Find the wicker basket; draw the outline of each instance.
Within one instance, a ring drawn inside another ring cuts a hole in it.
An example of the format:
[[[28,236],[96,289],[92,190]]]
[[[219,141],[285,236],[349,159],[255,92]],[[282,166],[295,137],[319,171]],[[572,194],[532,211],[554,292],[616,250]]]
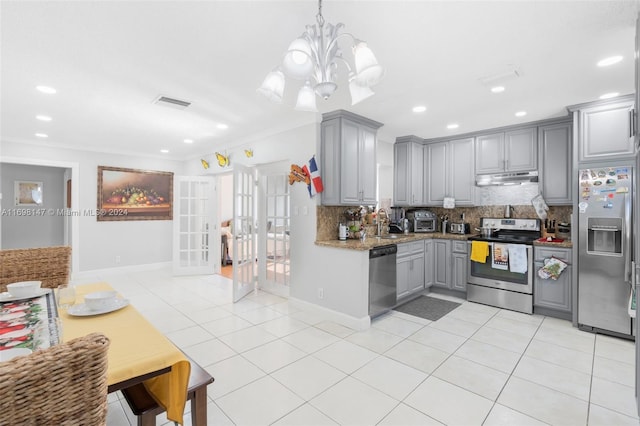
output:
[[[0,425],[105,425],[107,410],[107,354],[109,346],[109,339],[101,333],[92,333],[86,336],[74,339],[68,342],[37,351],[29,355],[17,357],[9,361],[0,363]]]
[[[56,246],[54,247],[20,249],[0,250],[0,291],[6,291],[6,285],[14,282],[36,280],[42,281],[42,288],[55,288],[68,284],[69,279],[71,256],[71,246]]]

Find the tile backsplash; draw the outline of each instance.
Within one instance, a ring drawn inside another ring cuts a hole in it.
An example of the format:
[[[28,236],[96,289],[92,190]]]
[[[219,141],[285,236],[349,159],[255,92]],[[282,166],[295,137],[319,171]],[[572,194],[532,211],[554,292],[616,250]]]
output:
[[[464,213],[465,217],[465,222],[470,224],[473,233],[473,228],[480,226],[480,218],[485,217],[489,217],[500,218],[504,217],[505,205],[482,205],[473,207],[457,207],[453,209],[445,209],[441,207],[428,207],[423,209],[429,210],[433,212],[439,217],[447,214],[450,222],[460,222],[461,215]],[[338,224],[344,220],[343,212],[348,208],[344,206],[317,206],[317,221],[316,240],[322,241],[338,239]],[[510,198],[509,204],[513,207],[511,214],[511,218],[537,218],[536,212],[530,202],[531,198],[527,194],[526,204],[514,204],[514,199]],[[570,205],[566,206],[549,206],[548,219],[557,221],[570,223],[573,207]],[[371,234],[375,231],[368,226],[368,233]]]

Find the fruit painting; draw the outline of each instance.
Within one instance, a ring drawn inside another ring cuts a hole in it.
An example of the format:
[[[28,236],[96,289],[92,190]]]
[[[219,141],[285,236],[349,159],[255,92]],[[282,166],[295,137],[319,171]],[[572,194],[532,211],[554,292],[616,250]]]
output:
[[[151,220],[172,220],[173,173],[169,172],[139,170],[102,166],[98,166],[98,197],[96,215],[98,221]]]

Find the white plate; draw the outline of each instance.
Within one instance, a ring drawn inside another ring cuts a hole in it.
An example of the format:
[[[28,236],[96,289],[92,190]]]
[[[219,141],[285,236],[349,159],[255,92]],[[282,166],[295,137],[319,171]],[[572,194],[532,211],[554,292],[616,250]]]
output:
[[[0,351],[0,362],[10,361],[9,360],[18,356],[31,354],[33,350],[26,348],[10,348],[12,349],[7,349]]]
[[[92,310],[84,303],[71,306],[67,311],[68,314],[74,316],[91,316],[103,314],[112,312],[123,308],[129,305],[129,301],[126,299],[116,299],[111,305],[101,309],[97,310]]]
[[[39,289],[32,294],[27,296],[18,297],[12,296],[9,292],[0,293],[0,302],[8,302],[22,300],[30,299],[43,296],[51,292],[51,289],[47,288]]]

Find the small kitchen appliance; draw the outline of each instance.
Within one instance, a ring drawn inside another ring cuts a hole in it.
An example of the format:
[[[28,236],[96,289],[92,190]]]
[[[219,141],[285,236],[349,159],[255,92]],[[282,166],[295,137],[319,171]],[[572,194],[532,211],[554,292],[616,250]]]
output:
[[[409,227],[410,231],[417,233],[421,233],[436,232],[437,228],[437,216],[433,212],[425,210],[416,210],[406,214],[409,220]]]
[[[449,232],[453,234],[470,234],[470,225],[467,223],[450,223],[450,227]]]

